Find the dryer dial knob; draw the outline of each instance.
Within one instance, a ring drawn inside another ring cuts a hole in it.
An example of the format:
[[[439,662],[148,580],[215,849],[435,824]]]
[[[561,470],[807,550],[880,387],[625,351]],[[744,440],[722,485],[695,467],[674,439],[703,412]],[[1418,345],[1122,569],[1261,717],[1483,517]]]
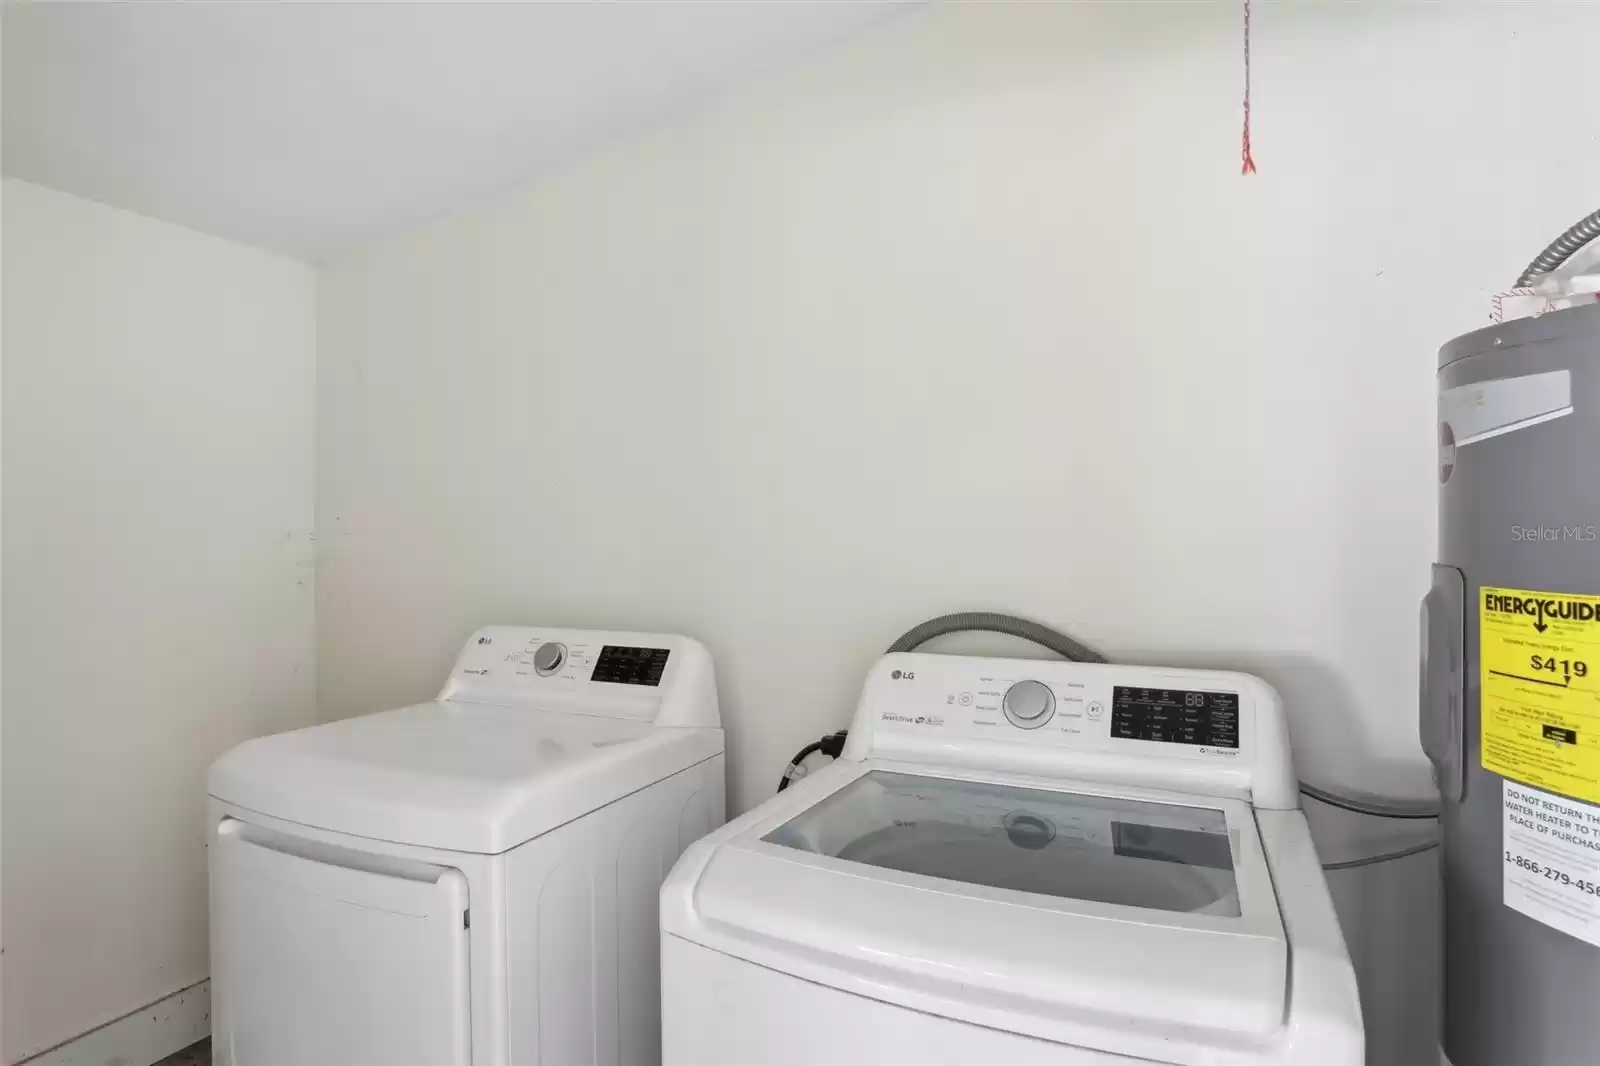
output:
[[[557,642],[548,642],[541,645],[534,653],[533,664],[537,673],[541,676],[549,676],[559,671],[566,661],[567,657],[567,650],[564,645]]]
[[[1029,729],[1041,727],[1053,716],[1055,705],[1053,693],[1045,684],[1032,680],[1024,680],[1013,684],[1004,695],[1002,704],[1005,715],[1016,726]]]

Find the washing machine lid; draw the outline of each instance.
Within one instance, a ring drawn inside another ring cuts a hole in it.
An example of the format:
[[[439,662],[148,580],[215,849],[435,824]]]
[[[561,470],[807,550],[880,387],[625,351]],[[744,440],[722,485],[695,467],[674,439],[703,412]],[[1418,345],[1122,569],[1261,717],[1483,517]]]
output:
[[[1246,803],[1147,790],[1011,778],[998,780],[875,760],[841,772],[843,783],[801,807],[786,803],[711,854],[690,893],[669,900],[662,913],[666,930],[772,967],[919,1009],[1055,1039],[1086,1024],[1119,1031],[1151,1021],[1173,1029],[1225,1030],[1245,1040],[1282,1026],[1288,995],[1288,944],[1253,814]]]
[[[438,701],[340,721],[250,741],[225,754],[209,771],[209,793],[216,799],[258,813],[318,828],[382,841],[481,854],[497,854],[722,752],[721,729],[676,727],[562,711]]]

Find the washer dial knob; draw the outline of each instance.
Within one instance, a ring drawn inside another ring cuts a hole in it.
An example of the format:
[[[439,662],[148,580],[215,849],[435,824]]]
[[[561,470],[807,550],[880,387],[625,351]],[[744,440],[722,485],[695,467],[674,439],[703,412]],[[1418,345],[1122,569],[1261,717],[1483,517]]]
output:
[[[1044,725],[1053,715],[1056,706],[1053,694],[1046,684],[1032,680],[1023,680],[1012,685],[1005,693],[1002,704],[1005,715],[1016,726],[1027,729],[1037,728]]]
[[[536,671],[540,676],[549,676],[560,670],[567,660],[567,650],[564,645],[557,642],[548,642],[541,645],[535,652],[533,658],[533,664]]]

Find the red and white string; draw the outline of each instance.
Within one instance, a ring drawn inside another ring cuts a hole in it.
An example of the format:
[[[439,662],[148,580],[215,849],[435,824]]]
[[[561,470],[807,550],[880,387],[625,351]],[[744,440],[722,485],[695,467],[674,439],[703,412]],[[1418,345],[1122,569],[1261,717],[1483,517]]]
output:
[[[1243,0],[1243,49],[1244,71],[1243,123],[1241,155],[1242,165],[1241,174],[1246,175],[1255,173],[1257,168],[1253,158],[1251,140],[1251,26],[1252,0]]]

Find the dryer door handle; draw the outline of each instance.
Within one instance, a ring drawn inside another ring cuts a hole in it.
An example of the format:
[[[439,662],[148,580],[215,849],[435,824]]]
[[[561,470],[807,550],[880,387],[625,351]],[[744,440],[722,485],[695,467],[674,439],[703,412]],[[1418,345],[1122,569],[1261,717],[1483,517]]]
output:
[[[247,865],[282,871],[286,867],[267,856],[251,854],[260,851],[305,860],[309,865],[295,863],[287,867],[300,871],[322,890],[351,902],[368,903],[374,886],[390,881],[396,882],[391,891],[385,892],[387,906],[399,913],[425,915],[438,894],[431,889],[449,875],[463,876],[452,868],[325,843],[230,817],[224,817],[215,829],[219,845],[230,845]]]

